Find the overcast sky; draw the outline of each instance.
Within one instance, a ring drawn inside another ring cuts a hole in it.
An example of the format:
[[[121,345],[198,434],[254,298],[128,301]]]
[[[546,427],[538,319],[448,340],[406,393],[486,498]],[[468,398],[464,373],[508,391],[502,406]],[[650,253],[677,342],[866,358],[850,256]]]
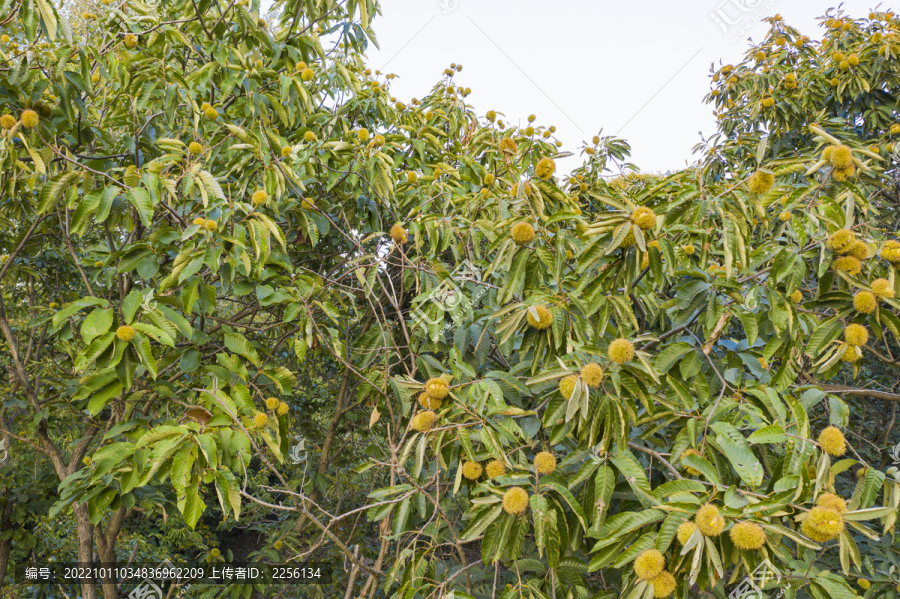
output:
[[[572,150],[599,132],[623,137],[633,146],[632,161],[645,171],[676,170],[692,159],[691,148],[700,141],[699,132],[708,135],[716,131],[712,109],[701,101],[709,89],[710,64],[738,63],[747,49],[747,39],[762,40],[770,25],[757,19],[781,13],[789,24],[816,40],[822,35],[816,19],[837,3],[818,0],[686,0],[681,2],[614,0],[381,0],[383,13],[372,22],[381,50],[371,46],[368,54],[370,67],[399,75],[392,83],[392,94],[402,101],[424,96],[452,61],[464,66],[455,82],[474,91],[466,100],[481,115],[491,108],[506,115],[506,120],[523,124],[529,114],[537,114],[537,125],[555,125],[564,149]],[[878,0],[848,0],[843,5],[853,18],[865,18]],[[564,171],[574,166],[572,157],[560,165]]]

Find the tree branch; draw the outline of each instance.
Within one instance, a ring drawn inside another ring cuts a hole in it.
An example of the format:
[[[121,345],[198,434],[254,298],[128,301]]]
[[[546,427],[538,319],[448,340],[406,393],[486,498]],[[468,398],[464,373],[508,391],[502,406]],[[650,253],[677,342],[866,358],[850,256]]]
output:
[[[868,397],[890,401],[896,401],[900,402],[900,394],[893,393],[862,388],[855,388],[838,385],[834,385],[815,383],[823,390],[835,394],[842,394],[863,397]]]

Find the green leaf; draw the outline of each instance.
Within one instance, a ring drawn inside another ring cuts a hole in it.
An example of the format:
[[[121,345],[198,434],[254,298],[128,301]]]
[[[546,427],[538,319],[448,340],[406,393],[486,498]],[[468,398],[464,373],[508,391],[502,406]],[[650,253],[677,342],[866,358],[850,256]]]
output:
[[[479,536],[500,514],[503,510],[502,505],[499,504],[493,507],[481,510],[470,522],[466,529],[459,534],[462,541],[469,541]]]
[[[144,468],[143,474],[135,486],[139,487],[145,485],[153,478],[170,456],[174,454],[185,441],[185,434],[177,434],[177,428],[183,427],[170,427],[176,430],[167,431],[173,434],[165,438],[155,444],[147,461],[150,465],[150,468]]]
[[[788,438],[780,425],[770,425],[759,429],[751,434],[747,439],[748,442],[752,444],[779,443],[785,442]]]
[[[612,496],[616,482],[617,474],[612,468],[605,464],[602,464],[595,475],[595,493],[596,517],[593,525],[595,529],[602,524],[609,509]]]
[[[157,364],[152,352],[151,346],[149,341],[145,336],[141,336],[134,340],[133,346],[139,355],[142,365],[146,368],[153,378],[155,380],[157,376]]]
[[[224,335],[224,343],[226,348],[230,351],[246,358],[255,366],[259,366],[260,362],[258,353],[244,336],[238,333],[232,333]]]
[[[812,579],[812,587],[817,591],[816,587],[820,587],[824,591],[823,598],[834,599],[856,599],[857,596],[845,584],[841,584],[829,578],[817,577]]]
[[[700,280],[695,280],[680,288],[677,294],[677,305],[679,309],[683,310],[689,306],[697,295],[704,292],[710,288],[710,284]]]
[[[199,278],[193,278],[189,284],[182,288],[181,295],[182,309],[185,314],[192,314],[193,305],[199,297],[197,290],[200,280]]]
[[[758,167],[762,165],[766,150],[767,146],[768,136],[761,136],[760,142],[759,142],[756,155],[756,161]]]
[[[585,531],[587,530],[586,517],[581,506],[569,490],[561,484],[554,482],[542,482],[542,486],[548,487],[558,493],[569,505],[575,514]]]
[[[880,507],[863,509],[847,512],[844,515],[844,519],[848,521],[861,521],[870,520],[882,517],[893,512],[896,508],[888,506],[886,507]]]
[[[574,489],[579,484],[590,477],[600,467],[600,462],[592,459],[587,459],[582,465],[578,472],[574,476],[570,478],[567,485],[570,490]]]
[[[841,329],[841,322],[834,317],[822,321],[816,328],[814,332],[811,334],[807,343],[806,354],[811,357],[818,355],[828,342],[837,337]]]
[[[530,502],[534,527],[535,544],[539,551],[539,555],[543,557],[543,550],[546,545],[546,522],[548,507],[546,499],[541,494],[533,494],[530,498]]]
[[[651,492],[650,485],[646,478],[646,475],[640,463],[630,451],[625,450],[617,454],[609,457],[616,467],[625,477],[630,486],[645,496],[650,496]]]
[[[181,512],[186,524],[193,530],[206,507],[199,493],[199,479],[187,488],[186,495],[183,501],[178,501],[178,507]]]
[[[696,455],[689,455],[687,456],[682,456],[681,461],[684,465],[692,468],[700,472],[711,482],[718,485],[721,484],[718,474],[712,464],[702,456]]]
[[[276,239],[279,243],[282,249],[286,251],[287,249],[285,235],[275,222],[265,215],[261,213],[255,213],[253,216],[265,225],[265,226]],[[220,198],[224,200],[224,197]],[[221,194],[221,189],[219,191]]]
[[[92,477],[97,481],[122,463],[134,453],[136,445],[126,442],[106,444],[96,451],[92,457],[93,472]]]
[[[259,434],[264,440],[269,449],[275,457],[279,463],[283,463],[283,456],[281,452],[280,443],[278,443],[266,429]]]
[[[152,201],[149,193],[142,188],[132,188],[127,192],[126,196],[138,211],[142,224],[146,227],[150,227],[152,223],[152,219],[154,210]]]
[[[81,331],[82,337],[86,343],[90,344],[93,339],[109,331],[109,329],[113,322],[114,314],[112,309],[97,308],[87,316],[82,324]]]
[[[143,294],[138,290],[136,289],[129,293],[122,305],[122,311],[125,324],[132,324],[136,313],[140,307],[143,300]]]
[[[831,425],[842,428],[846,428],[849,422],[850,410],[849,405],[840,398],[833,395],[828,395],[829,405],[829,421]]]
[[[104,190],[98,189],[86,194],[79,202],[77,207],[71,218],[70,230],[74,234],[83,235],[89,221],[88,217],[99,207]]]
[[[589,536],[600,539],[593,547],[592,551],[611,545],[626,537],[632,533],[640,530],[654,523],[664,520],[668,514],[660,510],[651,509],[638,512],[623,512],[609,518],[599,530],[591,532]]]
[[[137,331],[141,332],[162,344],[170,347],[174,347],[174,341],[169,333],[157,327],[148,324],[140,323],[133,323],[131,326]]]
[[[366,496],[377,501],[382,501],[389,497],[411,490],[413,487],[407,484],[385,487],[371,492]]]
[[[157,308],[165,317],[169,321],[177,327],[178,331],[182,333],[186,339],[191,340],[193,336],[193,328],[186,318],[174,310],[160,303]],[[165,327],[161,326],[159,327],[165,330]]]
[[[776,524],[769,524],[762,522],[758,522],[762,527],[774,533],[785,536],[792,540],[800,545],[807,547],[814,550],[820,550],[821,546],[806,538],[798,532],[783,526]]]
[[[653,495],[661,499],[672,495],[686,493],[697,493],[706,491],[709,487],[697,481],[688,479],[682,479],[667,482],[657,487],[653,491]]]
[[[206,188],[207,192],[214,197],[221,200],[226,200],[226,197],[216,177],[207,171],[201,170],[198,175]]]
[[[764,471],[759,461],[753,453],[749,444],[740,432],[728,423],[721,421],[714,423],[711,427],[717,434],[715,443],[728,459],[732,466],[744,482],[754,488],[762,483]]]
[[[239,483],[231,471],[227,470],[219,471],[228,483],[227,498],[234,515],[236,521],[239,521],[241,510],[241,499]]]
[[[625,551],[619,556],[613,564],[613,568],[620,568],[634,560],[639,554],[648,549],[655,548],[657,537],[657,532],[648,532],[643,535]]]
[[[230,509],[230,505],[226,498],[228,497],[228,483],[221,471],[217,471],[215,474],[215,486],[217,497],[223,514],[227,519]],[[178,456],[176,456],[176,464]]]
[[[708,562],[712,565],[719,577],[724,577],[724,570],[718,550],[717,550],[715,542],[709,537],[705,537],[707,558],[708,556]]]
[[[671,367],[675,365],[683,356],[693,349],[691,345],[685,342],[678,342],[666,347],[658,353],[654,364],[657,371],[661,374],[667,373]]]
[[[631,592],[624,599],[640,599],[643,595],[644,599],[650,599],[646,596],[649,594],[649,589],[652,588],[650,581],[646,580],[639,580]]]
[[[397,537],[405,531],[408,523],[411,510],[411,497],[407,497],[401,501],[397,509],[392,522],[392,533],[394,537]]]
[[[857,484],[857,489],[848,507],[852,510],[862,508],[868,508],[873,505],[883,485],[886,476],[884,472],[868,467],[865,471],[865,476],[860,479]]]
[[[76,370],[83,371],[98,359],[116,339],[116,332],[109,332],[94,339],[91,344],[80,353],[76,359],[75,364]]]
[[[112,206],[113,200],[122,192],[121,188],[115,186],[105,187],[94,221],[98,223],[103,223],[108,217]]]
[[[45,0],[36,0],[35,4],[39,11],[47,32],[48,37],[52,42],[56,36],[57,28],[57,20],[55,11],[51,5]]]
[[[737,308],[736,307],[735,311],[744,328],[747,339],[747,344],[752,347],[755,343],[758,337],[758,324],[756,316],[753,312]]]
[[[550,567],[556,567],[562,550],[561,545],[561,537],[558,525],[558,516],[555,509],[549,509],[544,513],[543,526],[545,530],[547,562]]]
[[[196,456],[195,451],[195,446],[190,444],[184,444],[184,446],[175,453],[170,474],[170,479],[175,490],[178,496],[182,496],[186,491],[187,486],[191,479],[191,475]]]
[[[673,513],[668,515],[660,527],[655,544],[655,548],[662,553],[666,553],[672,541],[675,537],[679,526],[687,520],[687,514]]]
[[[98,305],[105,307],[109,306],[109,302],[103,299],[94,297],[86,297],[66,305],[53,315],[52,322],[54,329],[58,328],[62,322],[82,309],[89,306]]]

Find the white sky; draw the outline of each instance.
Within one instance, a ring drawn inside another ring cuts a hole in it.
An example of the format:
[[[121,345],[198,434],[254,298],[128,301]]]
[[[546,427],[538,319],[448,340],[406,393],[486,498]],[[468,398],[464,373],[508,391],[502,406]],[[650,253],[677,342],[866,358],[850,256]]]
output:
[[[381,49],[369,46],[369,67],[399,75],[391,84],[392,95],[404,102],[424,96],[452,61],[464,65],[455,82],[474,91],[465,99],[481,115],[491,108],[506,115],[506,122],[523,123],[529,114],[537,114],[536,125],[555,125],[564,150],[571,151],[600,131],[625,138],[633,147],[632,161],[646,172],[677,169],[692,161],[691,148],[700,141],[699,132],[707,136],[716,131],[712,108],[701,101],[709,89],[710,63],[738,63],[747,48],[747,38],[763,39],[770,25],[753,19],[779,14],[804,34],[818,40],[822,33],[815,19],[838,2],[834,0],[645,0],[381,0],[383,13],[372,24]],[[853,18],[864,18],[879,0],[846,0],[843,6]],[[710,15],[718,11],[720,17],[736,23],[725,33]],[[571,157],[560,165],[565,172],[582,159]],[[886,1],[880,10],[890,9]]]

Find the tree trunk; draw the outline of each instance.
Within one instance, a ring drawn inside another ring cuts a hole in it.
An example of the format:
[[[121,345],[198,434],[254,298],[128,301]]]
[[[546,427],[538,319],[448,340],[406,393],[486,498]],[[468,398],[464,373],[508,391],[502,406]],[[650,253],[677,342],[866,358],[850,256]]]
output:
[[[0,589],[2,589],[8,562],[11,550],[11,537],[0,542]],[[0,519],[0,536],[9,529],[11,523],[10,520],[15,503],[12,499],[8,499],[1,518]],[[4,488],[4,496],[7,490]]]
[[[70,457],[70,463],[66,465],[62,452],[53,442],[46,428],[46,420],[41,418],[36,430],[40,448],[49,458],[60,481],[63,481],[77,470],[99,428],[95,426],[89,426],[87,431],[77,443]],[[7,319],[0,296],[0,329],[7,344],[7,349],[12,359],[12,371],[15,375],[36,414],[41,414],[43,409],[38,398],[40,387],[39,383],[32,386],[28,378],[25,364],[18,350],[17,341]],[[74,503],[72,507],[76,520],[78,543],[78,562],[84,566],[91,566],[93,562],[93,532],[87,505]],[[87,580],[81,583],[81,599],[97,599],[96,586],[93,580]],[[28,234],[32,232],[39,221],[35,222]],[[90,283],[85,280],[90,291]]]
[[[350,377],[350,369],[345,367],[333,417],[324,441],[317,469],[318,474],[324,475],[327,471],[331,456],[331,448],[334,442],[337,429],[342,418]],[[313,498],[316,494],[315,489],[311,495]]]
[[[78,542],[78,563],[86,567],[93,565],[93,528],[89,518],[88,507],[84,504],[73,504],[72,507],[76,517]],[[81,583],[82,599],[97,599],[96,586],[93,580],[86,580]]]
[[[317,467],[317,474],[324,475],[327,471],[331,457],[331,450],[338,426],[344,414],[343,410],[345,398],[349,386],[350,374],[350,369],[345,367],[337,400],[333,416],[323,444],[322,449]],[[294,526],[293,531],[302,531],[308,521],[305,516],[300,516]],[[309,496],[312,501],[316,501],[318,497],[318,488],[314,485],[312,490]]]
[[[94,535],[97,542],[98,552],[99,557],[98,564],[105,568],[114,568],[116,561],[114,546],[110,547],[103,541],[104,535],[98,528],[95,528]],[[117,583],[115,577],[111,576],[106,576],[102,578],[102,590],[104,599],[117,599]]]
[[[126,508],[123,503],[113,514],[105,532],[99,526],[95,527],[94,536],[97,546],[100,564],[112,570],[116,566],[117,560],[115,549],[115,543],[127,514]],[[117,582],[115,576],[107,576],[102,579],[102,587],[104,599],[117,599],[118,593]]]

